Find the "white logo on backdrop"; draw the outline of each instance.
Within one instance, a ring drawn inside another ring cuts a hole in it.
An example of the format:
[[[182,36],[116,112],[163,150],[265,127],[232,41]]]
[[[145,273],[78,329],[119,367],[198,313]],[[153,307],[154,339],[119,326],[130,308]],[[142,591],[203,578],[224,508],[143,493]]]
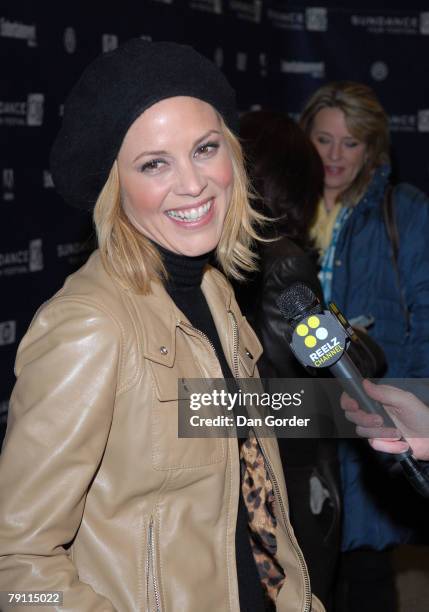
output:
[[[7,19],[2,17],[0,20],[0,37],[19,39],[26,40],[29,47],[33,47],[37,46],[36,29],[36,24],[28,25],[18,22],[14,21],[10,21]]]
[[[420,33],[424,35],[429,35],[429,12],[421,12],[420,15]]]
[[[259,55],[259,59],[260,75],[262,76],[266,76],[267,74],[267,57],[266,53],[260,53]]]
[[[67,53],[71,54],[75,53],[77,44],[76,35],[75,29],[72,27],[67,27],[64,32],[64,38],[63,36],[65,51],[66,49]]]
[[[241,71],[242,72],[246,71],[247,67],[247,53],[243,52],[237,52],[236,59],[236,67],[237,71]]]
[[[60,259],[66,259],[70,265],[80,265],[84,263],[94,248],[94,244],[89,239],[83,242],[65,243],[57,245],[57,257]]]
[[[223,11],[222,6],[222,0],[190,0],[189,7],[192,9],[214,14],[222,14]]]
[[[102,50],[104,53],[115,50],[118,46],[119,43],[118,36],[114,34],[107,34],[107,33],[102,35]]]
[[[9,168],[4,168],[3,171],[3,185],[4,189],[9,190],[13,190],[14,188],[14,173],[13,169]]]
[[[15,126],[26,125],[27,105],[25,101],[0,101],[0,125]]]
[[[214,61],[216,65],[218,68],[222,68],[224,60],[224,53],[222,48],[218,46],[215,50],[214,55]]]
[[[41,126],[43,122],[44,95],[40,93],[29,93],[27,97],[27,101],[0,101],[0,125],[17,126]]]
[[[40,126],[43,124],[44,106],[44,95],[40,93],[30,93],[27,97],[27,125],[32,126]]]
[[[30,241],[29,246],[29,271],[33,272],[34,271],[39,271],[43,270],[43,262],[42,239],[37,239]]]
[[[12,320],[0,322],[0,344],[1,346],[13,344],[16,340],[16,321]]]
[[[23,274],[31,272],[37,272],[43,270],[44,266],[43,258],[42,241],[41,239],[34,239],[29,242],[28,249],[25,249],[12,252],[0,253],[0,276],[13,276],[19,274]]]
[[[230,10],[235,12],[236,16],[241,19],[246,21],[250,21],[256,23],[260,23],[262,14],[262,0],[250,0],[245,1],[241,0],[230,0]]]
[[[414,114],[406,114],[396,115],[389,115],[389,125],[390,131],[395,132],[415,132],[417,125],[417,116]]]
[[[283,11],[276,9],[268,9],[267,14],[268,19],[271,21],[274,27],[291,31],[303,31],[305,22],[304,13],[302,12],[297,12]]]
[[[281,72],[285,73],[298,74],[307,74],[314,78],[324,78],[325,74],[325,62],[313,62],[295,61],[291,61],[281,60]]]
[[[328,12],[326,7],[308,7],[305,12],[306,24],[307,30],[311,31],[326,32],[328,29]]]
[[[370,73],[373,79],[377,81],[382,81],[386,79],[388,75],[389,72],[388,67],[386,63],[381,61],[378,61],[373,63],[370,69]]]
[[[46,170],[44,170],[43,173],[43,187],[46,189],[53,188],[54,186],[53,180],[50,171]]]
[[[362,28],[369,33],[381,35],[382,34],[402,35],[406,34],[411,35],[415,35],[419,34],[419,20],[417,16],[393,14],[375,14],[369,15],[355,14],[351,16],[351,26]],[[420,21],[420,29],[421,27],[421,19]]]
[[[3,201],[13,201],[15,196],[14,193],[14,170],[11,168],[4,168],[2,173],[3,191]]]
[[[429,109],[423,109],[425,110],[420,110],[418,111],[417,120],[418,131],[421,132],[429,132]]]

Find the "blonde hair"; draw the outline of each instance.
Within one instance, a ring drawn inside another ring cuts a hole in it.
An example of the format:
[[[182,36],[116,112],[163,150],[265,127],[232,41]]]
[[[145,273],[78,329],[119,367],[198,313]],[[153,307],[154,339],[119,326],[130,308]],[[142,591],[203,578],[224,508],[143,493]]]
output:
[[[105,184],[97,200],[94,211],[94,221],[97,233],[98,244],[103,264],[108,273],[124,287],[140,294],[150,293],[150,282],[155,279],[167,278],[167,274],[158,250],[154,244],[134,227],[125,213],[121,203],[120,186],[117,162],[115,161]],[[228,208],[219,242],[216,249],[216,257],[221,268],[226,275],[238,280],[243,280],[244,276],[243,272],[252,272],[257,269],[257,256],[252,249],[253,242],[261,240],[255,228],[266,221],[265,217],[250,207],[249,200],[249,182],[244,168],[243,153],[239,142],[219,115],[221,131],[224,136],[231,155],[234,179],[230,204]]]
[[[352,206],[357,203],[364,193],[372,177],[374,169],[382,165],[390,162],[389,151],[389,130],[388,117],[372,89],[364,84],[350,81],[339,81],[330,83],[318,89],[307,102],[300,119],[300,125],[309,136],[316,116],[323,108],[337,108],[344,113],[346,125],[352,136],[358,140],[366,144],[366,158],[362,168],[350,186],[336,198],[345,205]]]

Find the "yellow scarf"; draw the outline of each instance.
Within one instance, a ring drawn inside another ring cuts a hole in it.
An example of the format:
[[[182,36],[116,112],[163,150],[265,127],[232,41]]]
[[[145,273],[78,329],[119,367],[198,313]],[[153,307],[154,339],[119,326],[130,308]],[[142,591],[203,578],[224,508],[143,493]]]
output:
[[[331,210],[327,211],[324,204],[324,200],[322,198],[319,202],[315,220],[310,230],[310,236],[313,240],[316,247],[321,255],[326,251],[331,241],[333,229],[337,216],[341,208],[341,203],[337,202]]]

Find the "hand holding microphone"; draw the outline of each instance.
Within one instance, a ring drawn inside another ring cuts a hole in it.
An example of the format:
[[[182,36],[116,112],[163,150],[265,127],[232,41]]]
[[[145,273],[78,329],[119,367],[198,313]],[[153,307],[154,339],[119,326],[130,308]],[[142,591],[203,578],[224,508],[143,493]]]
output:
[[[362,437],[369,438],[369,442],[375,450],[389,453],[398,454],[411,447],[414,456],[420,460],[429,461],[429,408],[412,393],[390,385],[376,385],[368,380],[363,380],[364,391],[375,400],[381,402],[402,433],[405,441],[399,435],[395,435],[395,431],[384,427],[380,417],[367,414],[360,407],[356,400],[344,393],[341,399],[341,405],[344,410],[347,419],[357,425],[356,432]]]
[[[353,330],[348,322],[335,305],[330,303],[329,310],[324,312],[319,301],[311,289],[302,282],[296,282],[282,292],[277,301],[278,309],[291,325],[292,331],[290,345],[295,356],[302,365],[320,369],[327,368],[339,381],[343,388],[360,406],[367,414],[371,415],[371,423],[381,424],[394,434],[395,441],[405,443],[392,454],[402,468],[408,480],[421,495],[429,498],[429,481],[416,460],[402,435],[398,437],[395,423],[379,402],[366,393],[360,372],[347,354],[346,350],[353,336]],[[366,416],[366,424],[370,417]]]

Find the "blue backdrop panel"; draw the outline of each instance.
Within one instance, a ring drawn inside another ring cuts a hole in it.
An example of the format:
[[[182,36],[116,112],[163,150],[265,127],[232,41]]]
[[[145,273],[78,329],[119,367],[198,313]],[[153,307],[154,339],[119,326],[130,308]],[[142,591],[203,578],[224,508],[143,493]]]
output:
[[[13,364],[18,344],[36,309],[60,287],[65,277],[81,265],[94,247],[94,234],[90,215],[68,208],[55,193],[48,167],[49,148],[60,125],[64,99],[85,66],[99,53],[108,51],[134,35],[156,40],[173,40],[190,44],[216,62],[224,71],[237,91],[240,110],[262,107],[287,110],[297,117],[306,98],[319,86],[329,80],[352,79],[367,83],[375,89],[390,116],[395,170],[398,178],[412,182],[429,192],[429,83],[427,78],[429,58],[429,8],[426,1],[416,0],[412,9],[398,0],[390,0],[388,9],[379,1],[337,3],[331,2],[309,6],[302,2],[291,3],[279,0],[164,0],[122,1],[120,6],[85,2],[60,3],[5,0],[0,10],[0,53],[2,60],[0,84],[0,229],[0,439],[5,426],[8,401],[14,381]]]

